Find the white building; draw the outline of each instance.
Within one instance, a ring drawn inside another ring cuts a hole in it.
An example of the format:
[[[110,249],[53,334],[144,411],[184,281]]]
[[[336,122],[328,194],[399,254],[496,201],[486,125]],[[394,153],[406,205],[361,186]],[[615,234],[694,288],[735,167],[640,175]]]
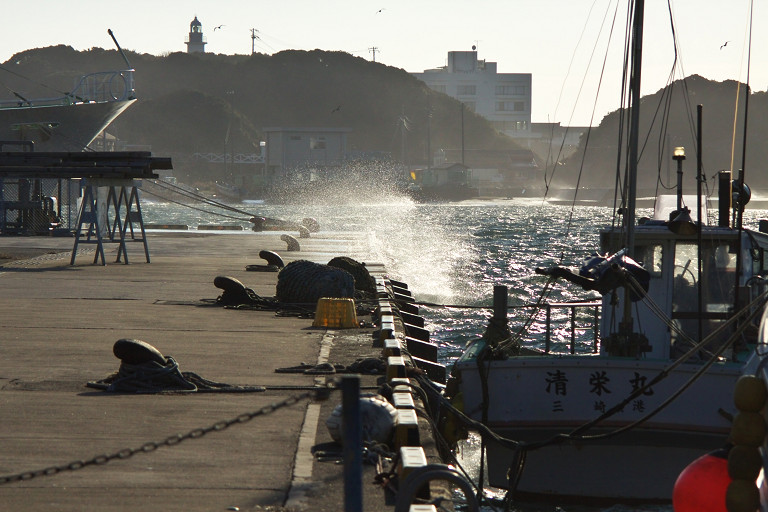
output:
[[[440,68],[426,70],[422,73],[411,74],[423,81],[432,89],[446,94],[459,100],[470,110],[488,119],[498,131],[513,137],[530,137],[531,121],[532,75],[528,73],[497,73],[497,63],[477,59],[477,51],[449,51],[447,65]]]
[[[342,166],[347,150],[347,136],[352,130],[348,128],[303,128],[281,127],[268,127],[262,129],[266,139],[266,151],[265,164],[268,177],[280,178],[295,170],[312,168],[327,169]]]

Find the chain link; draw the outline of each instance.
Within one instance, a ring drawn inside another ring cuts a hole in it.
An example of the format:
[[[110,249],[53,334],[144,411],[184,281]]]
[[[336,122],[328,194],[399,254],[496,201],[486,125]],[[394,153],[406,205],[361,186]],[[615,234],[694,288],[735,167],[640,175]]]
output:
[[[198,439],[211,432],[221,432],[236,424],[244,424],[259,416],[271,414],[282,408],[290,406],[315,396],[317,392],[313,390],[287,398],[282,401],[271,404],[254,411],[241,414],[231,419],[219,421],[209,426],[194,429],[184,434],[175,434],[159,442],[153,441],[147,442],[137,448],[125,448],[109,455],[105,454],[99,455],[87,460],[78,460],[62,465],[5,476],[0,476],[0,485],[21,481],[25,481],[44,476],[50,476],[67,471],[75,471],[93,465],[104,465],[116,459],[128,459],[139,453],[150,453],[164,446],[173,447],[188,439]]]

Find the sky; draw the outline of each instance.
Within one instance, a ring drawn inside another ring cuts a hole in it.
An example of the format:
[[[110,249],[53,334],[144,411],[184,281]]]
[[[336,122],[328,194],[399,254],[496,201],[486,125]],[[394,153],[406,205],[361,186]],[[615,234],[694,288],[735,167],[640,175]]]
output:
[[[497,63],[499,73],[532,73],[532,121],[576,126],[597,125],[607,113],[619,108],[624,29],[628,0],[325,0],[284,0],[268,2],[257,0],[133,0],[127,3],[83,0],[37,0],[29,16],[0,16],[3,39],[0,62],[7,62],[16,52],[63,43],[81,51],[94,47],[115,48],[106,30],[111,28],[123,49],[158,55],[185,50],[190,21],[196,16],[201,23],[208,53],[250,55],[253,43],[256,52],[270,54],[289,49],[341,51],[380,63],[414,72],[446,65],[448,51],[466,51],[476,47],[479,59]],[[651,94],[666,86],[670,77],[677,79],[696,74],[717,81],[732,79],[747,82],[747,66],[750,0],[646,0],[642,80],[642,95]],[[754,91],[765,91],[768,84],[768,4],[757,0],[754,7],[749,83]],[[670,26],[670,6],[677,36],[677,66]],[[140,99],[141,69],[136,70],[137,92]]]

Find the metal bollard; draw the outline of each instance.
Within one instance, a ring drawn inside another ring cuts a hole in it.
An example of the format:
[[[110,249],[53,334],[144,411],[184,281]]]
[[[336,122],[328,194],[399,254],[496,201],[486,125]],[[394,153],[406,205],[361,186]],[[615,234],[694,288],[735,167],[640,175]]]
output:
[[[345,512],[358,512],[363,510],[362,481],[362,429],[359,398],[360,386],[360,377],[356,375],[345,375],[341,377],[342,400],[342,413],[344,476],[344,494]]]

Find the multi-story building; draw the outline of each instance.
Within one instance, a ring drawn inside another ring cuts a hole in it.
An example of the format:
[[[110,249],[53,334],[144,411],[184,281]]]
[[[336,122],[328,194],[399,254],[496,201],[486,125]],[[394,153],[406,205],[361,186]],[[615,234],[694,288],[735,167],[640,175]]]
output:
[[[528,73],[497,73],[497,63],[478,60],[476,51],[473,46],[473,51],[449,51],[447,65],[439,68],[426,70],[422,73],[412,73],[412,75],[422,80],[432,89],[446,94],[459,100],[470,110],[488,119],[498,131],[512,137],[529,137],[531,128],[532,75]]]

